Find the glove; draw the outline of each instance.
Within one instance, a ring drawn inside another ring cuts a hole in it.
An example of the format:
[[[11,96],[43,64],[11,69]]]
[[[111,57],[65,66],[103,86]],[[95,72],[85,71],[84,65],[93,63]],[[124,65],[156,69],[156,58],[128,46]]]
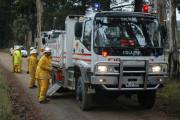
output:
[[[52,67],[50,65],[48,68],[48,71],[52,71]]]

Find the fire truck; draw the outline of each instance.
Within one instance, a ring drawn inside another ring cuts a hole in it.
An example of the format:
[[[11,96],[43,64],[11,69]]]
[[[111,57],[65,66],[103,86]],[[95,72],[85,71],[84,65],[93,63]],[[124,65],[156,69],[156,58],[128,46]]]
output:
[[[94,96],[99,96],[102,94],[112,98],[116,98],[121,95],[137,95],[138,103],[144,108],[152,108],[155,102],[157,90],[162,87],[164,82],[168,76],[167,71],[167,63],[164,52],[164,41],[161,27],[156,16],[148,13],[134,12],[108,11],[98,11],[84,15],[75,15],[67,16],[65,23],[65,31],[61,31],[52,33],[57,35],[52,39],[48,39],[46,44],[52,49],[52,63],[53,67],[52,76],[52,82],[53,86],[49,89],[48,94],[52,95],[53,88],[73,90],[80,107],[83,110],[87,110],[92,107],[94,100]],[[99,99],[103,99],[100,96]]]

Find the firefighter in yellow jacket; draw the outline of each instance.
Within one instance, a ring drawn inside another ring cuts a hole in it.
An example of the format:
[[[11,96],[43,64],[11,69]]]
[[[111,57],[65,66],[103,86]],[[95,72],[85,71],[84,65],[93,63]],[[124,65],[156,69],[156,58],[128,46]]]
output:
[[[47,47],[46,47],[44,51],[44,53],[42,57],[40,59],[38,63],[38,65],[36,71],[36,78],[38,82],[38,93],[39,101],[40,103],[44,103],[48,102],[46,98],[46,94],[48,89],[51,76],[50,74],[52,69],[51,60],[51,49]]]
[[[13,68],[13,72],[20,73],[21,71],[22,57],[21,53],[20,48],[19,46],[16,46],[14,51],[13,54],[12,58]]]
[[[38,50],[34,49],[33,50],[32,49],[30,53],[29,64],[29,69],[30,77],[29,88],[36,88],[37,86],[35,84],[36,78],[35,80],[35,75],[38,62],[37,55],[37,51]]]
[[[30,55],[27,57],[27,74],[29,74],[29,67]],[[35,47],[30,47],[30,53],[34,48]]]

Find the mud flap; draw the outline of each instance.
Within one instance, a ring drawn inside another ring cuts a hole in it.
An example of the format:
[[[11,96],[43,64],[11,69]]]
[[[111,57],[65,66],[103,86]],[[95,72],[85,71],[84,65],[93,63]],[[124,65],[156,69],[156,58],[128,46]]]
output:
[[[49,88],[47,92],[47,96],[50,97],[57,91],[62,87],[57,83],[54,84]]]

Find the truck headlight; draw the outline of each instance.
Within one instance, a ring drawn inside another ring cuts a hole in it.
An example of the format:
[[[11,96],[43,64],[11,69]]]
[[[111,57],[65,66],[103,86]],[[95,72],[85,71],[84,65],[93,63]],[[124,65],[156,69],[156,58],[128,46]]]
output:
[[[167,72],[167,64],[152,64],[151,66],[150,64],[149,71],[151,73],[162,73],[163,71],[163,73],[166,72]]]
[[[108,71],[108,70],[107,66],[97,66],[97,72],[104,73]]]
[[[161,66],[156,65],[158,66],[152,66],[152,72],[155,73],[161,72]]]

